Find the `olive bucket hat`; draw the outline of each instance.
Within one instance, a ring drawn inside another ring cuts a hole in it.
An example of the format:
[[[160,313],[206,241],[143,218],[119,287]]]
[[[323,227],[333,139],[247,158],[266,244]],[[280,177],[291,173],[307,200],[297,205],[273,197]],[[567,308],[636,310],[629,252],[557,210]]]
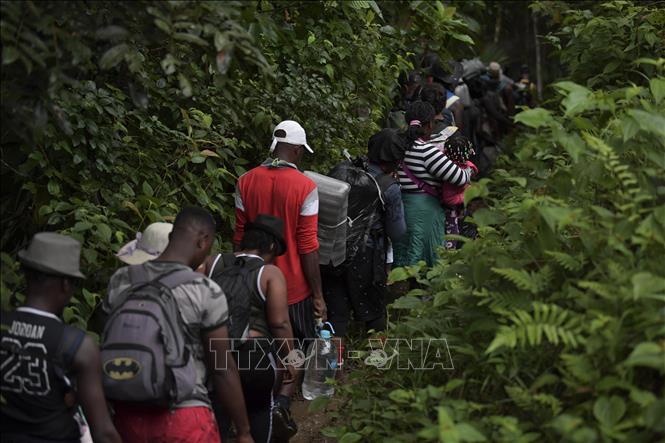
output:
[[[80,263],[81,243],[75,239],[67,236],[51,232],[42,232],[34,235],[27,249],[24,249],[18,252],[19,259],[24,266],[44,273],[82,279],[86,277],[80,272]]]

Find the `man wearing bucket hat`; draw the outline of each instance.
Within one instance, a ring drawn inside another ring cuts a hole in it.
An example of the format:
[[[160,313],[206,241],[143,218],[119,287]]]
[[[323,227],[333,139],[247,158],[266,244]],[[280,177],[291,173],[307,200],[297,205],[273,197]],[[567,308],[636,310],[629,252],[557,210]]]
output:
[[[297,169],[297,165],[306,151],[312,153],[312,149],[307,143],[305,130],[299,123],[286,119],[274,128],[270,151],[274,156],[240,177],[237,184],[235,197],[236,221],[234,244],[239,247],[248,221],[256,219],[259,214],[266,214],[281,218],[284,222],[284,237],[287,247],[286,254],[275,258],[275,264],[283,273],[286,278],[290,320],[295,338],[301,340],[315,338],[315,317],[326,319],[326,306],[323,297],[319,264],[319,245],[317,236],[319,200],[316,184]],[[292,424],[288,417],[289,401],[295,390],[296,383],[284,385],[276,400],[279,423],[283,417]],[[291,432],[295,434],[295,426],[290,426]]]
[[[80,402],[89,423],[95,442],[121,442],[110,418],[101,384],[101,367],[99,350],[93,340],[81,330],[64,324],[59,317],[73,294],[76,281],[85,278],[79,268],[81,245],[77,240],[60,234],[44,232],[36,234],[28,247],[18,253],[27,281],[25,304],[12,312],[2,312],[0,357],[4,371],[1,386],[3,406],[0,412],[0,429],[3,441],[32,442],[47,442],[56,437],[61,441],[79,441],[82,436],[74,416],[77,410],[76,399]],[[76,378],[76,393],[69,381]]]
[[[143,233],[137,233],[136,238],[123,246],[116,255],[118,259],[130,265],[141,264],[147,261],[157,258],[166,248],[169,242],[169,235],[174,227],[171,223],[157,222],[151,224],[145,229]]]

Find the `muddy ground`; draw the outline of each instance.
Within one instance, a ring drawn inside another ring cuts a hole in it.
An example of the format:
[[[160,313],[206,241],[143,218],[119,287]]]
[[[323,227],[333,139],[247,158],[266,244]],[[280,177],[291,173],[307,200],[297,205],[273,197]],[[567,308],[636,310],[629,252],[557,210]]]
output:
[[[330,405],[323,410],[313,413],[308,411],[309,401],[302,399],[297,399],[292,401],[291,410],[294,419],[298,425],[299,429],[298,433],[290,440],[290,443],[332,443],[337,440],[325,437],[319,433],[323,428],[334,425],[330,412],[336,409],[336,402],[332,401]]]

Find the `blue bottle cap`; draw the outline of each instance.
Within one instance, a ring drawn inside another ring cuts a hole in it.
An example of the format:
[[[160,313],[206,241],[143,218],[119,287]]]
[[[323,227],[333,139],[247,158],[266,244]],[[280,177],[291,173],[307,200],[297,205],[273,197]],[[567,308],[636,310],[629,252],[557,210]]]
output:
[[[332,336],[331,332],[325,329],[320,331],[320,337],[324,339],[330,339]]]

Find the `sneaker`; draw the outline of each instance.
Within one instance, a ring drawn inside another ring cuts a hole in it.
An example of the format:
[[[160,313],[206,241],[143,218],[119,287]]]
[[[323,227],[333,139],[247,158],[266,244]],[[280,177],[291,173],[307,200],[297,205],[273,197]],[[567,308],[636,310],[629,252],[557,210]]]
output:
[[[276,404],[273,409],[272,414],[273,441],[277,443],[285,443],[298,432],[298,427],[292,418],[289,410],[284,407]]]

